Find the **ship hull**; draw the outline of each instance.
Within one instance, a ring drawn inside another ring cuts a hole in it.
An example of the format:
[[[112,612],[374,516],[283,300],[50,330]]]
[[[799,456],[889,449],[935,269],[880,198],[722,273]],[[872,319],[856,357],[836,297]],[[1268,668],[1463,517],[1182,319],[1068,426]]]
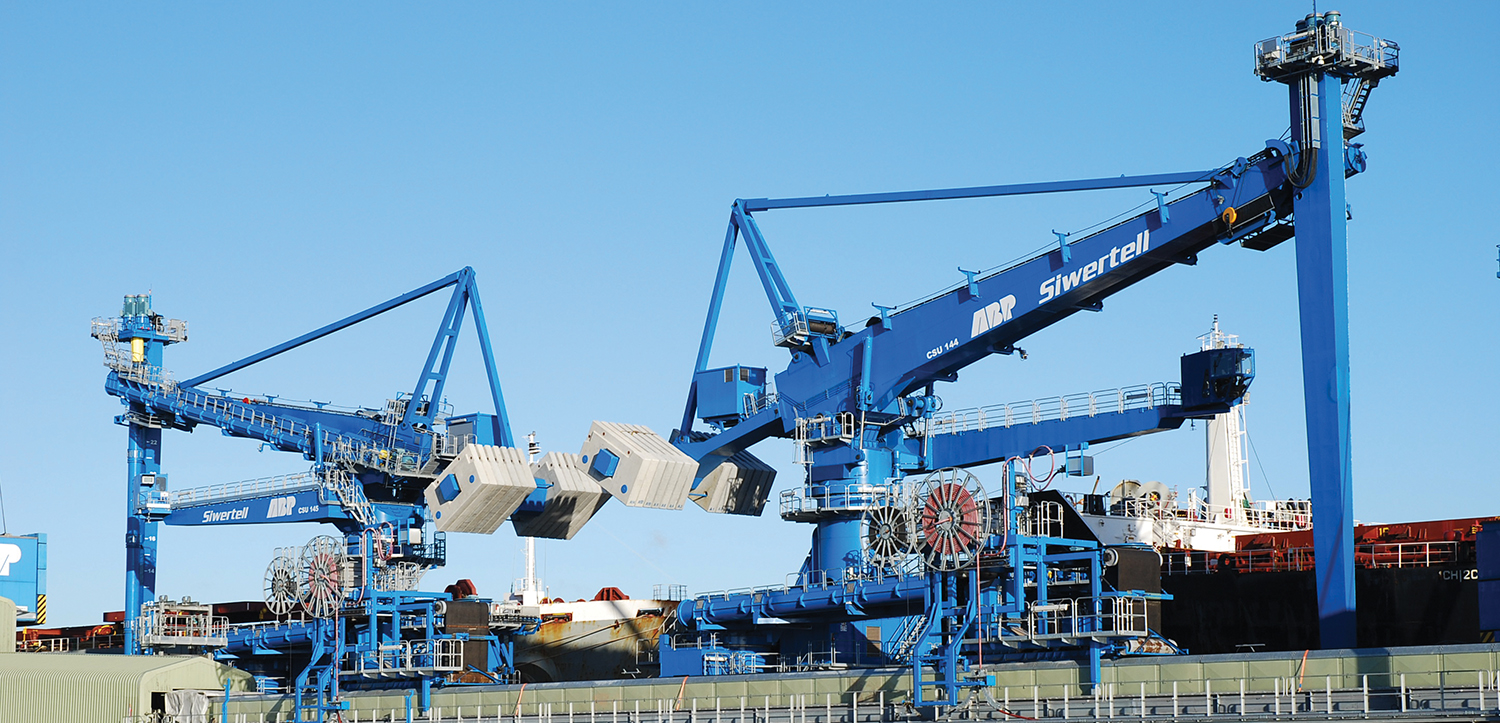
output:
[[[1230,653],[1243,650],[1277,651],[1319,649],[1315,578],[1312,570],[1277,572],[1233,572],[1163,575],[1161,587],[1175,598],[1163,603],[1162,634],[1195,654]],[[1358,611],[1358,648],[1475,643],[1482,642],[1478,610],[1478,573],[1472,565],[1357,569],[1355,574]]]
[[[548,617],[547,609],[565,609],[563,605],[544,606],[544,621],[535,633],[517,636],[515,640],[516,668],[522,682],[542,682],[619,679],[654,676],[657,664],[657,641],[670,614],[675,608],[675,601],[621,601],[608,604],[619,607],[646,605],[647,609],[640,610],[630,609],[625,615],[602,619],[579,619],[588,617],[583,607],[597,606],[601,603],[564,604],[576,613]]]

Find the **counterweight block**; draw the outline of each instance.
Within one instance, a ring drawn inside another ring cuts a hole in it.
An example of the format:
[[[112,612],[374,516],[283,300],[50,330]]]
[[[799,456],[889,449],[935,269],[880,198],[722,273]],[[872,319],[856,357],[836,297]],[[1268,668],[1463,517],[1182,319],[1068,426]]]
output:
[[[550,452],[532,466],[533,476],[547,485],[546,498],[541,512],[516,512],[511,516],[518,536],[570,540],[612,497],[588,475],[579,455],[554,452]]]
[[[423,493],[436,519],[436,526],[439,531],[491,534],[509,517],[537,487],[524,451],[513,448],[476,444],[468,444]]]
[[[693,501],[708,512],[755,516],[761,515],[774,483],[776,470],[745,449],[726,459],[712,456],[705,458],[703,466],[715,460],[723,460],[703,477],[701,481],[691,494]]]
[[[590,477],[626,506],[665,509],[682,509],[686,502],[698,467],[697,462],[645,426],[594,421],[582,448],[581,456]]]

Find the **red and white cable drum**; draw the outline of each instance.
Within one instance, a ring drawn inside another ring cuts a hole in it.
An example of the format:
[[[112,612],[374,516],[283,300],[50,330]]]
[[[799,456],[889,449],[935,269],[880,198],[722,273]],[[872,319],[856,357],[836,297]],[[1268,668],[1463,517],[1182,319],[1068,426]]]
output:
[[[977,477],[965,470],[950,468],[932,472],[917,484],[910,500],[918,547],[929,567],[946,571],[961,569],[971,564],[978,554],[989,534],[989,506],[987,497]]]

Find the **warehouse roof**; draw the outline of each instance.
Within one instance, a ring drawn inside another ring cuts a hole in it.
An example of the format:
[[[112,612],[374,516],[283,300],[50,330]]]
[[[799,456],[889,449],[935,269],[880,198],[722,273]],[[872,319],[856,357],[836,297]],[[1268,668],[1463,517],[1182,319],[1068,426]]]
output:
[[[222,691],[227,679],[236,692],[253,688],[249,675],[216,662],[205,656],[130,656],[107,654],[59,653],[0,653],[0,718],[37,721],[118,723],[124,716],[148,714],[152,708],[152,694],[187,689]]]

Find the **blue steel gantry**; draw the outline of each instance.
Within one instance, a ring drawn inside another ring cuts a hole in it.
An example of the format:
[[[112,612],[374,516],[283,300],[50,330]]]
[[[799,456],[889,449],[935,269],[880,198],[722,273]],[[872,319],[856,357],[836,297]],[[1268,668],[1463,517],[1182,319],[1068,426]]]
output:
[[[807,473],[801,490],[783,495],[783,518],[815,523],[810,552],[794,585],[687,601],[679,615],[691,634],[678,651],[662,650],[663,674],[741,669],[773,651],[784,657],[858,652],[839,649],[850,622],[904,615],[908,626],[887,646],[912,663],[919,702],[954,704],[969,661],[1031,649],[1085,648],[1094,667],[1104,652],[1153,649],[1149,626],[1137,627],[1137,611],[1149,609],[1155,592],[1101,587],[1102,550],[1090,540],[1063,538],[1042,522],[1053,515],[1034,493],[1043,480],[1015,472],[1040,453],[1063,451],[1069,473],[1088,468],[1087,445],[1179,425],[1184,418],[1211,415],[1239,402],[1253,374],[1249,350],[1214,350],[1184,357],[1181,393],[1136,416],[1088,413],[1047,425],[978,422],[956,434],[935,424],[936,382],[956,382],[959,370],[993,354],[1014,354],[1023,339],[1080,311],[1101,311],[1105,298],[1174,265],[1194,265],[1198,253],[1229,243],[1263,251],[1296,236],[1323,642],[1330,648],[1354,643],[1349,458],[1344,178],[1366,168],[1361,144],[1344,142],[1363,131],[1362,112],[1371,88],[1398,67],[1396,45],[1344,29],[1334,12],[1299,22],[1296,33],[1257,45],[1257,73],[1292,86],[1293,138],[1217,169],[1187,173],[910,192],[734,201],[682,421],[672,443],[700,463],[694,488],[753,482],[751,445],[771,437],[792,439]],[[753,217],[767,210],[1004,196],[1171,184],[1195,185],[1198,189],[1174,198],[1154,191],[1156,208],[1074,241],[1059,233],[1057,248],[991,274],[969,272],[956,288],[899,309],[885,306],[858,328],[842,324],[834,310],[799,304]],[[775,315],[772,343],[790,351],[790,364],[780,374],[745,366],[708,367],[733,253],[742,238]],[[1004,461],[1007,471],[997,497],[948,478],[966,467]],[[1048,580],[1064,580],[1070,598],[1049,598]],[[916,554],[928,558],[925,572],[908,566]],[[928,684],[940,689],[935,699],[924,697]]]
[[[130,448],[127,505],[126,653],[133,654],[186,646],[154,622],[182,611],[154,598],[158,525],[217,525],[318,521],[332,524],[341,534],[280,551],[266,573],[266,600],[273,614],[286,615],[299,606],[307,616],[266,625],[231,628],[207,621],[213,635],[192,637],[191,644],[292,688],[299,720],[317,719],[341,709],[339,689],[404,683],[418,687],[423,708],[432,685],[459,682],[473,675],[490,683],[514,672],[511,635],[535,628],[536,610],[458,592],[420,592],[422,574],[446,561],[446,530],[492,532],[515,512],[533,517],[548,515],[548,490],[514,446],[473,270],[465,269],[312,332],[181,383],[162,366],[165,346],[187,340],[187,325],[154,312],[149,295],[127,297],[120,318],[95,320],[91,332],[105,345],[106,390],[129,408],[115,421],[128,427]],[[449,287],[453,293],[413,390],[376,408],[348,410],[205,390],[201,385]],[[312,461],[307,473],[169,492],[160,457],[162,429],[192,430],[202,424]],[[443,391],[465,315],[472,312],[495,412],[455,416],[446,406]],[[498,470],[514,479],[475,480]],[[496,458],[488,465],[474,461],[487,455]]]

